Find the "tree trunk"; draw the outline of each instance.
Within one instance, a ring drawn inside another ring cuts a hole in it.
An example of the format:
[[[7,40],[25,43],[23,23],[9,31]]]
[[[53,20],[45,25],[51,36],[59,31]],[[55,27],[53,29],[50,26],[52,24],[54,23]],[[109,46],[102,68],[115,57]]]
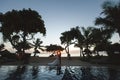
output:
[[[119,35],[119,39],[120,37],[120,31],[118,33]]]
[[[37,47],[35,47],[34,50],[34,57],[35,57],[37,53],[36,54]]]
[[[83,50],[82,46],[81,48],[80,46],[80,57],[84,57]]]
[[[99,51],[95,52],[97,53],[97,56],[101,56],[99,55]]]
[[[36,55],[36,51],[34,54],[34,58]]]
[[[25,53],[25,52],[26,40],[25,32],[24,31],[23,38],[23,44],[24,42],[23,47],[23,53]]]
[[[82,57],[82,49],[80,47],[80,57]]]
[[[8,38],[8,39],[14,48],[17,50],[16,46],[13,44],[15,43],[13,43],[11,38]]]
[[[86,52],[87,56],[90,57],[89,46],[87,42],[86,47],[87,51]]]
[[[68,50],[67,55],[69,61],[71,58],[71,56],[69,52],[69,47],[68,45]]]

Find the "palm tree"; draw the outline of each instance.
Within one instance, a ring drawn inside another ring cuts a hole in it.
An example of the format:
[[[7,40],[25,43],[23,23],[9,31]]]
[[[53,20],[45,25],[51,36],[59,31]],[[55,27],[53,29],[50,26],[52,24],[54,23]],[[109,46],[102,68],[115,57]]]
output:
[[[39,32],[45,36],[46,32],[46,27],[45,29],[44,21],[42,19],[41,15],[37,14],[39,13],[35,11],[30,9],[25,9],[21,10],[15,10],[9,11],[4,14],[0,14],[0,20],[1,26],[0,31],[2,32],[4,40],[9,40],[13,47],[15,47],[14,43],[13,42],[17,43],[16,42],[16,40],[11,38],[15,35],[19,35],[20,39],[20,43],[21,42],[23,43],[21,51],[22,50],[24,54],[25,52],[25,46],[26,48],[25,43],[26,45],[27,41],[32,40],[35,34]]]
[[[69,51],[69,47],[72,43],[73,45],[72,41],[74,37],[71,32],[72,31],[66,31],[60,34],[63,36],[60,37],[61,43],[61,44],[65,44],[65,50],[67,54],[68,59],[72,59],[71,58]]]
[[[98,52],[101,51],[106,51],[107,46],[111,44],[111,41],[110,40],[112,36],[111,32],[113,32],[111,30],[107,29],[99,28],[97,28],[93,30],[93,42],[95,47],[94,50],[97,55],[99,55]]]
[[[85,49],[85,51],[88,51],[84,53],[89,56],[91,55],[91,54],[89,50],[89,49],[93,44],[94,46],[93,41],[93,30],[96,28],[92,27],[90,27],[84,28],[86,27],[81,27],[81,33],[82,41],[79,41],[79,43],[83,43],[82,44]],[[84,57],[84,54],[83,55]]]
[[[83,55],[83,56],[85,55],[81,52],[83,52],[83,47],[85,47],[88,51],[88,49],[90,46],[90,45],[94,44],[92,43],[93,37],[93,36],[92,32],[94,28],[93,27],[89,27],[87,28],[81,27],[80,30],[78,26],[74,28],[69,29],[71,30],[70,31],[66,31],[62,33],[62,36],[60,38],[62,44],[66,44],[66,47],[64,48],[68,48],[68,52],[66,49],[66,52],[69,56],[69,46],[72,44],[76,44],[74,45],[80,48],[80,57],[82,53]],[[86,54],[89,55],[91,54]]]
[[[90,56],[91,55],[89,49],[89,48],[93,46],[97,48],[98,46],[104,44],[104,45],[110,42],[109,40],[111,37],[112,36],[111,31],[110,29],[99,28],[91,27],[86,27],[88,28],[82,27],[78,27],[78,26],[74,28],[69,29],[71,30],[69,31],[67,31],[62,34],[65,35],[60,38],[62,43],[67,44],[67,40],[69,44],[69,45],[74,44],[75,44],[75,46],[80,48],[80,56],[84,56],[85,54],[83,52],[84,47],[86,52],[87,51],[86,55]],[[68,36],[70,37],[68,37],[69,41],[65,38]],[[96,50],[97,52],[97,49]]]
[[[79,47],[80,49],[80,58],[83,54],[83,44],[84,36],[83,38],[82,34],[80,30],[80,27],[78,26],[74,27],[76,28],[71,28],[71,35],[75,37],[72,39],[75,39],[74,44],[75,47]]]
[[[74,45],[80,48],[80,57],[82,54],[83,58],[85,54],[83,52],[83,48],[85,48],[87,52],[88,50],[89,52],[89,49],[93,44],[94,46],[101,41],[102,37],[99,37],[102,35],[100,31],[101,30],[93,27],[86,27],[88,28],[81,27],[81,28],[77,26],[77,27],[73,29],[75,34],[77,35],[74,35],[76,40],[77,40],[76,44]],[[86,54],[89,55],[91,54]]]
[[[120,37],[120,2],[116,3],[108,1],[106,2],[104,2],[103,7],[102,5],[103,10],[101,14],[103,14],[103,16],[96,18],[95,23],[95,25],[101,25],[105,28],[107,29],[111,29],[113,32],[111,33],[116,32],[119,34]]]
[[[45,50],[42,48],[44,46],[40,45],[44,42],[42,41],[38,38],[35,40],[37,41],[33,41],[34,44],[32,44],[34,47],[34,55],[35,57],[37,53],[39,53],[41,52],[37,50],[39,49],[43,51]]]

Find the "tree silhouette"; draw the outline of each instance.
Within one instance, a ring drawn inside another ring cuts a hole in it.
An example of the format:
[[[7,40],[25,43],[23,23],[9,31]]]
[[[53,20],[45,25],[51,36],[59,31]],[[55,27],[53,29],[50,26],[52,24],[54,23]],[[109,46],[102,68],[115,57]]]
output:
[[[39,49],[43,51],[45,50],[42,48],[44,46],[40,45],[44,42],[42,41],[38,38],[35,40],[37,41],[33,41],[34,44],[32,44],[34,47],[34,55],[35,57],[37,53],[39,53],[41,52],[37,50]]]
[[[85,54],[87,55],[90,56],[91,54],[89,51],[88,53],[89,49],[93,44],[94,46],[94,42],[93,39],[94,41],[93,34],[94,36],[93,31],[95,28],[94,27],[90,27],[84,28],[86,27],[82,27],[81,26],[80,31],[81,32],[78,38],[78,44],[81,45],[82,45],[81,48],[81,50],[83,46],[85,49],[85,53],[84,55],[83,53],[83,57]],[[87,52],[86,52],[86,51],[87,51]]]
[[[113,32],[117,32],[119,35],[120,37],[120,2],[116,3],[108,1],[104,2],[104,4],[102,6],[103,11],[102,12],[101,14],[103,14],[103,16],[96,18],[95,23],[95,25],[101,25],[105,28],[107,29],[111,29]]]
[[[13,47],[17,49],[16,45],[14,44],[17,44],[19,41],[16,40],[20,39],[20,43],[22,44],[22,49],[21,49],[24,54],[26,47],[27,46],[25,46],[27,42],[28,41],[32,39],[33,39],[34,35],[34,34],[39,32],[44,35],[46,34],[46,30],[44,25],[44,21],[42,19],[41,15],[37,14],[39,13],[34,10],[28,9],[24,9],[22,10],[15,10],[9,11],[4,14],[0,14],[0,20],[1,26],[0,31],[2,32],[4,40],[9,40]],[[16,37],[14,36],[17,35]]]
[[[94,50],[97,55],[99,55],[99,53],[97,52],[102,51],[106,51],[108,46],[112,43],[111,42],[110,40],[112,36],[111,31],[111,30],[101,28],[97,28],[93,30],[93,34],[94,34],[93,36],[94,40],[93,38],[94,42],[93,42],[95,46]]]
[[[84,57],[83,51],[83,47],[88,50],[91,45],[93,45],[93,33],[94,27],[89,27],[85,28],[83,27],[79,28],[78,26],[74,28],[69,29],[71,30],[69,31],[67,31],[63,32],[61,37],[60,38],[62,44],[66,44],[66,47],[64,48],[68,48],[68,52],[66,49],[67,54],[69,54],[69,46],[72,44],[76,44],[74,45],[80,48],[80,57],[82,53]],[[89,55],[91,54],[86,54]]]
[[[63,51],[65,49],[60,46],[56,45],[49,44],[51,45],[47,46],[46,47],[46,51],[50,52],[59,51]]]
[[[117,57],[120,57],[120,44],[118,43],[111,44],[107,47],[107,50],[106,49],[107,52],[109,57],[113,58],[115,55],[117,59]],[[116,55],[117,55],[117,56]]]
[[[68,59],[70,59],[69,46],[74,43],[71,41],[74,39],[74,35],[72,35],[71,31],[66,31],[62,33],[61,34],[61,38],[60,36],[61,44],[65,44],[65,50],[67,54]]]
[[[13,36],[12,37],[12,41],[11,39],[13,46],[14,44],[13,48],[14,48],[18,51],[15,53],[20,53],[18,54],[22,53],[23,45],[25,50],[32,48],[32,47],[31,43],[27,41],[24,43],[21,39],[19,35],[15,35]]]
[[[74,27],[76,28],[71,28],[71,35],[75,37],[72,39],[76,40],[74,41],[75,47],[79,47],[80,49],[80,57],[81,57],[83,53],[83,49],[84,43],[83,45],[84,36],[83,38],[82,34],[80,30],[80,27],[78,26]]]

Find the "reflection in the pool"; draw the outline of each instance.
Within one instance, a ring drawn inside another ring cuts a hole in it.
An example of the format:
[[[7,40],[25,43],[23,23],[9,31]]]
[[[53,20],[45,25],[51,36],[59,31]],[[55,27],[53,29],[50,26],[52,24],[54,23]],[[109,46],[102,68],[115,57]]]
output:
[[[75,66],[56,66],[52,67],[48,66],[1,66],[0,69],[0,80],[120,80],[120,70],[119,68],[115,69],[117,68],[100,67],[91,66],[91,67]]]

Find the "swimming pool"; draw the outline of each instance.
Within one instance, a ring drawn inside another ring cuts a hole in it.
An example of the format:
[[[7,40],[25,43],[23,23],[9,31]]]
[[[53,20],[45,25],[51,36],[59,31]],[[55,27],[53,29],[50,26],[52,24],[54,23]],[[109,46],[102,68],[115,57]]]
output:
[[[102,67],[90,66],[92,67],[80,66],[65,66],[57,67],[41,66],[0,66],[0,80],[120,80],[120,68],[115,69],[117,68]]]

